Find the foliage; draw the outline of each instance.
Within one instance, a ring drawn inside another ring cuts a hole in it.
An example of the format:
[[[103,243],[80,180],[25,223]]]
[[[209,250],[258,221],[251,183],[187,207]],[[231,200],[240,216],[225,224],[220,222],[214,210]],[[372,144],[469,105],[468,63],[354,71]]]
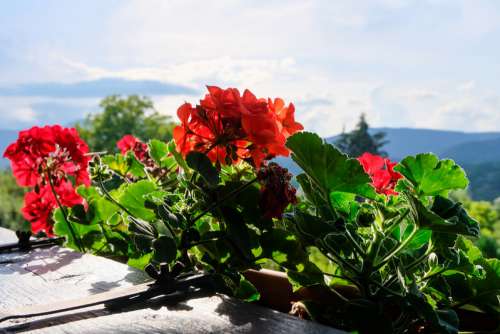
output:
[[[335,143],[336,146],[343,152],[352,157],[358,157],[366,152],[379,155],[385,155],[386,153],[380,149],[388,142],[384,139],[386,135],[384,132],[378,132],[372,135],[368,131],[369,127],[364,114],[362,114],[356,127],[354,130],[348,133],[343,132]]]
[[[145,140],[154,139],[167,140],[171,139],[173,124],[168,116],[162,115],[155,110],[152,101],[148,98],[135,95],[124,97],[114,95],[104,98],[100,104],[102,111],[98,113],[88,115],[85,121],[76,125],[77,130],[93,151],[99,151],[116,152],[116,142],[125,135],[130,134]]]
[[[15,179],[9,170],[4,171],[0,171],[0,226],[16,230],[17,229],[29,229],[29,226],[24,226],[24,219],[21,213],[21,209],[25,192],[25,190],[17,185]]]
[[[454,192],[451,196],[457,201],[462,202],[465,209],[469,212],[470,216],[475,218],[479,222],[481,230],[480,237],[475,243],[482,252],[485,257],[490,258],[495,258],[500,259],[500,200],[492,202],[484,201],[472,201],[466,192]]]
[[[287,145],[292,151],[292,158],[305,172],[297,177],[308,201],[286,217],[288,224],[304,247],[317,249],[336,266],[323,273],[329,280],[317,275],[316,269],[303,272],[300,279],[303,285],[330,285],[333,292],[338,282],[348,282],[359,289],[360,298],[350,300],[343,297],[346,311],[328,315],[328,309],[316,306],[307,308],[314,318],[325,318],[337,327],[365,332],[401,332],[423,325],[432,332],[457,332],[458,320],[455,312],[458,307],[468,304],[486,311],[498,312],[499,306],[497,296],[500,279],[499,262],[495,259],[486,260],[467,238],[479,236],[479,224],[469,216],[462,206],[445,197],[450,190],[466,187],[467,183],[464,171],[450,160],[438,160],[435,156],[424,154],[406,158],[393,169],[404,176],[398,183],[395,195],[367,196],[363,183],[368,186],[369,182],[362,170],[348,167],[353,162],[314,134],[300,133],[289,138]],[[340,178],[346,169],[353,171],[348,180],[360,180],[360,183],[349,184],[342,188],[343,197],[336,195],[336,190],[322,180]],[[337,160],[335,168],[330,164],[320,164],[309,157],[317,157],[324,161]]]
[[[308,301],[297,301],[310,317],[342,329],[364,333],[412,333],[424,327],[427,332],[457,333],[459,324],[456,310],[466,307],[494,314],[499,314],[500,259],[485,259],[471,240],[479,237],[479,223],[466,211],[479,212],[485,217],[483,229],[498,218],[488,208],[461,203],[449,196],[449,192],[467,187],[468,181],[463,170],[451,160],[440,160],[432,154],[420,154],[403,159],[399,164],[372,154],[364,154],[357,159],[351,158],[313,133],[298,132],[302,126],[295,122],[292,103],[286,107],[281,99],[259,99],[249,92],[209,87],[209,94],[194,107],[186,103],[177,110],[181,123],[174,132],[175,139],[169,142],[154,139],[144,142],[128,134],[118,141],[119,154],[94,155],[87,168],[93,184],[80,181],[75,173],[82,162],[77,159],[85,149],[77,136],[64,136],[64,141],[37,136],[39,130],[28,131],[31,140],[19,140],[9,153],[15,163],[31,161],[28,172],[16,173],[25,183],[34,181],[33,190],[54,211],[53,198],[59,206],[47,220],[54,222],[53,233],[66,237],[66,246],[125,260],[131,265],[145,270],[153,277],[165,272],[172,276],[198,271],[214,273],[220,289],[234,296],[250,301],[258,300],[260,293],[242,276],[246,270],[270,264],[285,271],[294,289],[319,285],[337,296],[340,303],[335,306]],[[288,171],[269,160],[288,153],[304,172],[296,177],[304,197],[299,203]],[[351,286],[356,292],[355,296],[342,295],[337,289],[338,284]],[[80,202],[72,202],[68,190],[78,185],[76,197]],[[20,160],[22,152],[30,152]]]

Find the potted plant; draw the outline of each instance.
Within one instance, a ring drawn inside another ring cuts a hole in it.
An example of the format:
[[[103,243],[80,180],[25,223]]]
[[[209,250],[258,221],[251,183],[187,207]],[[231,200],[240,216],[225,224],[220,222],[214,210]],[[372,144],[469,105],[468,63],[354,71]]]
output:
[[[174,129],[174,140],[169,143],[153,140],[146,143],[128,135],[117,143],[121,154],[91,154],[75,130],[58,127],[35,128],[21,133],[19,139],[7,149],[5,156],[12,160],[13,171],[21,185],[33,187],[22,213],[32,222],[33,231],[64,236],[69,247],[115,258],[147,271],[154,279],[165,274],[175,276],[195,271],[213,273],[221,290],[247,301],[254,301],[343,329],[364,332],[457,332],[460,322],[457,315],[465,308],[498,315],[499,306],[497,297],[500,279],[499,260],[484,259],[469,239],[479,235],[478,225],[461,206],[447,197],[448,191],[466,187],[467,179],[462,169],[451,160],[440,160],[430,153],[406,158],[397,164],[381,157],[365,154],[357,160],[348,157],[315,134],[300,131],[303,127],[294,120],[294,106],[279,99],[256,98],[251,92],[208,87],[208,94],[195,106],[185,102],[177,111],[181,124]],[[270,159],[288,155],[304,170],[297,178],[300,188],[298,196],[289,172]],[[263,267],[278,269],[282,272],[258,271]]]

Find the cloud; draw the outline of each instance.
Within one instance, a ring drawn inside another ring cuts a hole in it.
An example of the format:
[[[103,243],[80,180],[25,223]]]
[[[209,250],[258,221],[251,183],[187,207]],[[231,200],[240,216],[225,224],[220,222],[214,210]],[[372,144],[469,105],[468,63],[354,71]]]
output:
[[[183,101],[195,103],[203,96],[206,84],[252,89],[258,97],[279,96],[296,105],[296,117],[309,129],[328,136],[353,127],[360,113],[366,113],[370,125],[445,128],[468,131],[499,128],[497,93],[500,49],[497,39],[500,29],[500,6],[495,2],[479,0],[473,2],[446,0],[372,0],[360,2],[351,1],[303,0],[252,2],[241,0],[225,0],[207,3],[196,1],[131,0],[116,3],[89,0],[75,11],[70,10],[70,5],[53,4],[44,16],[25,9],[31,5],[22,5],[22,20],[6,11],[0,14],[6,29],[0,30],[0,85],[0,93],[19,100],[11,107],[0,103],[0,111],[25,110],[25,118],[15,124],[27,124],[31,109],[39,123],[61,117],[64,121],[98,109],[99,98],[111,93],[135,93],[151,95],[159,112],[172,115]],[[7,117],[0,113],[0,122]],[[23,22],[37,22],[29,26]]]
[[[131,94],[148,95],[163,95],[184,94],[195,93],[192,89],[183,86],[152,80],[129,80],[121,78],[103,78],[101,79],[71,83],[60,83],[56,82],[38,83],[29,83],[21,84],[11,87],[0,87],[0,96],[31,96],[63,98],[76,98],[103,97],[114,94],[120,94],[127,95]]]

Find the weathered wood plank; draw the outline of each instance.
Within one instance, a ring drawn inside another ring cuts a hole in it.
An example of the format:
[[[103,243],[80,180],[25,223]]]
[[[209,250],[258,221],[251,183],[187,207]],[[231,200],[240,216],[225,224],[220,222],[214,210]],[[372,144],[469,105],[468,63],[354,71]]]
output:
[[[242,333],[341,333],[336,330],[255,305],[248,304],[222,295],[204,296],[168,306],[150,305],[146,307],[119,312],[112,312],[101,307],[95,307],[80,311],[25,320],[12,320],[0,324],[0,333],[12,331],[42,333],[108,333],[112,332],[129,333],[217,333],[221,332]],[[55,302],[66,299],[74,299],[118,287],[130,286],[147,281],[148,277],[143,272],[111,260],[86,254],[81,254],[64,248],[54,247],[34,250],[29,253],[14,253],[0,254],[0,310],[15,307]],[[0,228],[0,243],[16,241],[16,237],[12,232]]]

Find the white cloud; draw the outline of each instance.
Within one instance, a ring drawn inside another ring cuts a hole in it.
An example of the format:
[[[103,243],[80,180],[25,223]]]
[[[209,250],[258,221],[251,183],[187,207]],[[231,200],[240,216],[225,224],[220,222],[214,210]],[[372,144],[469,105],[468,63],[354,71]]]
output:
[[[199,96],[153,96],[158,110],[174,116],[178,105],[187,100],[194,103],[203,96],[205,84],[249,88],[260,96],[279,96],[296,104],[297,118],[309,129],[329,136],[354,125],[360,113],[365,112],[371,125],[446,128],[471,131],[500,129],[497,91],[500,51],[496,38],[500,32],[500,11],[497,4],[487,1],[421,0],[378,0],[358,2],[354,1],[306,0],[255,2],[228,0],[210,2],[171,0],[130,0],[112,8],[93,34],[88,32],[76,42],[65,33],[64,27],[54,26],[47,37],[33,30],[33,40],[24,35],[21,44],[9,39],[9,59],[20,59],[14,68],[0,66],[2,73],[1,83],[40,81],[72,82],[110,77],[156,80],[185,85],[200,91]],[[27,100],[15,106],[28,110],[32,104]],[[97,101],[91,106],[82,102],[82,110],[96,109]]]

